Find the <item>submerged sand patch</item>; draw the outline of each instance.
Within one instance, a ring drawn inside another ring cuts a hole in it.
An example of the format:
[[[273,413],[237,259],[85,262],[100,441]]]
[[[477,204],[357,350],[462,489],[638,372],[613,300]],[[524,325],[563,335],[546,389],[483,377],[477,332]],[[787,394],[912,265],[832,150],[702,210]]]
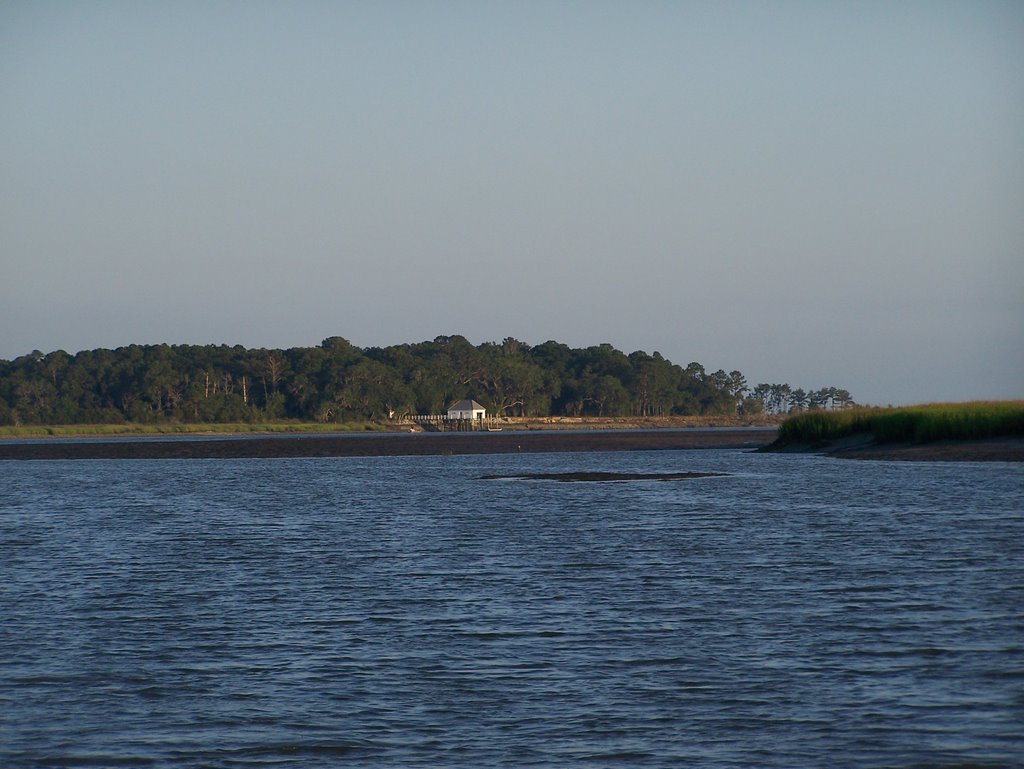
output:
[[[645,480],[662,481],[669,481],[721,476],[729,475],[727,473],[705,472],[640,473],[599,472],[587,471],[578,472],[550,473],[533,473],[509,475],[489,475],[481,476],[480,480],[546,480],[560,482],[620,482]]]

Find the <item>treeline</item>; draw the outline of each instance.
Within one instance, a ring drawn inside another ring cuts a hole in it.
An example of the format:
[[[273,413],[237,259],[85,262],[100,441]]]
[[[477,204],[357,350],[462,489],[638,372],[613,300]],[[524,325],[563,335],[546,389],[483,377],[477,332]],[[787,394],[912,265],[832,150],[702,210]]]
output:
[[[11,361],[0,361],[0,424],[53,424],[143,422],[238,422],[286,419],[326,422],[394,419],[408,413],[439,414],[459,398],[475,398],[493,414],[512,416],[750,415],[813,407],[838,407],[853,404],[848,392],[829,388],[809,393],[782,385],[759,384],[751,389],[740,372],[706,371],[698,362],[679,367],[658,354],[638,351],[628,355],[607,344],[578,349],[551,340],[533,347],[512,338],[474,346],[462,336],[442,336],[427,342],[360,349],[341,337],[326,338],[318,348],[248,349],[241,346],[141,345],[78,352],[34,352]]]

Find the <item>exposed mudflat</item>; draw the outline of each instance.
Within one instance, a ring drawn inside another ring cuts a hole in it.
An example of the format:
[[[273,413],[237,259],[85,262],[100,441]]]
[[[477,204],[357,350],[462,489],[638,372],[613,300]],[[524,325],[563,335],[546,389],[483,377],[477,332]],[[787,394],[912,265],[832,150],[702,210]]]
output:
[[[1011,436],[972,441],[940,441],[916,444],[910,443],[876,443],[869,434],[838,441],[819,443],[794,443],[783,445],[772,444],[763,448],[763,451],[823,453],[837,458],[871,460],[920,461],[999,461],[1024,462],[1024,438]]]
[[[833,452],[834,456],[853,459],[897,460],[918,461],[1001,461],[1020,462],[1024,461],[1024,438],[1007,437],[975,441],[945,441],[921,444],[877,444],[861,447],[843,449]]]
[[[364,434],[327,436],[315,435],[264,436],[221,438],[150,440],[117,439],[97,440],[37,440],[0,444],[0,459],[80,459],[249,458],[438,455],[507,453],[620,451],[726,448],[758,449],[775,439],[774,429],[716,429],[601,431],[554,431],[483,433]]]

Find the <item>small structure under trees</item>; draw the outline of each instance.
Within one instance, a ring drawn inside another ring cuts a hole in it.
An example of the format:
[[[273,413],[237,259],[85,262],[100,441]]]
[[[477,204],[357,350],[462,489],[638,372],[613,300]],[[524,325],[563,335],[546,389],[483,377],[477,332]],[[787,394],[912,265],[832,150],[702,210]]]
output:
[[[481,420],[485,418],[486,414],[485,408],[480,404],[474,400],[468,399],[462,399],[448,408],[447,415],[447,419],[460,419]]]

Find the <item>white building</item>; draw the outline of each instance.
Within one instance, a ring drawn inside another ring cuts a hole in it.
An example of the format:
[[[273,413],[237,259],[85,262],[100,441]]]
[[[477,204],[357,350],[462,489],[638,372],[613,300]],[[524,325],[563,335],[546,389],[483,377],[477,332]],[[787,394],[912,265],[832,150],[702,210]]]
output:
[[[463,399],[450,406],[447,412],[448,419],[481,419],[485,418],[486,412],[484,407],[474,400],[467,399]]]

